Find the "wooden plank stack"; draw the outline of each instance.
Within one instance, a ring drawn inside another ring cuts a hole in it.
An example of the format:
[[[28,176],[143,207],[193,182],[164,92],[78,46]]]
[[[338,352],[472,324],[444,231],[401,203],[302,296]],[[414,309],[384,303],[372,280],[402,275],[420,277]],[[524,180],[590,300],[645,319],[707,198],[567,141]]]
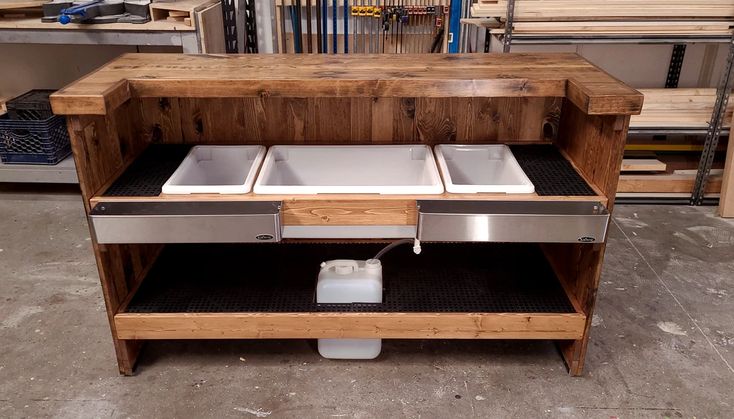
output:
[[[541,21],[564,20],[579,20],[642,19],[664,18],[669,19],[689,19],[734,18],[734,3],[730,0],[642,0],[517,0],[515,8],[515,18],[519,20],[537,20]],[[505,17],[507,8],[507,0],[477,0],[472,7],[472,17]]]
[[[586,35],[590,34],[603,35],[663,35],[667,34],[676,35],[719,36],[725,36],[731,34],[734,21],[722,20],[686,20],[682,21],[672,20],[647,20],[643,21],[526,21],[513,23],[514,32],[531,35],[548,35],[552,36],[573,35]],[[497,33],[502,33],[505,29],[500,29]]]
[[[42,13],[42,5],[49,0],[0,0],[0,19],[13,19],[24,18],[32,16],[40,16]]]
[[[679,88],[677,89],[639,89],[645,96],[642,113],[631,117],[630,129],[656,128],[706,128],[709,124],[716,100],[716,89],[710,88]],[[734,104],[730,100],[725,119],[725,126],[729,126],[734,114]]]
[[[219,3],[214,0],[180,0],[173,2],[154,2],[150,4],[150,8],[151,20],[156,21],[166,20],[173,22],[180,22],[189,26],[193,26],[193,23],[196,22],[196,12],[203,10],[214,3]]]

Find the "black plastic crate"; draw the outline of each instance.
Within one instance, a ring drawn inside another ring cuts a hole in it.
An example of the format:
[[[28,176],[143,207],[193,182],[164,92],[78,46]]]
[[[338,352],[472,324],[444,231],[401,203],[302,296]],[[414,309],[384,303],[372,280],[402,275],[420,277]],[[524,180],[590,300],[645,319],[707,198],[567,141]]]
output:
[[[56,164],[68,156],[71,152],[70,142],[64,116],[53,116],[44,120],[32,121],[9,119],[7,115],[0,117],[0,159],[7,164],[46,164],[51,165]]]
[[[53,115],[51,108],[49,96],[56,91],[53,90],[31,90],[21,95],[12,99],[6,103],[7,110],[9,118],[15,120],[28,120],[32,121],[49,119]]]

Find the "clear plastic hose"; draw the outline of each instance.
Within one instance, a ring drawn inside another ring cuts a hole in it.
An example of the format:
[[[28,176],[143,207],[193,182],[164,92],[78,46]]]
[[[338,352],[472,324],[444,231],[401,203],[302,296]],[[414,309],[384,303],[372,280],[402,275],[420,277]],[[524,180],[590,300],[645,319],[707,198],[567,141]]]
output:
[[[416,241],[413,239],[402,239],[393,242],[389,244],[377,253],[374,259],[378,259],[378,260],[385,254],[394,248],[400,245],[405,244],[412,244]]]

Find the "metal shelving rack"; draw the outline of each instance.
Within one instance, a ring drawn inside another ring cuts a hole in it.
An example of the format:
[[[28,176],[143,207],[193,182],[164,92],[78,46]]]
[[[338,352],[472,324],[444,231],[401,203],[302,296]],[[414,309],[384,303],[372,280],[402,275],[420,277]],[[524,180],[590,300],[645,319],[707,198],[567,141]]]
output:
[[[734,81],[731,76],[734,59],[734,35],[709,36],[685,35],[672,36],[654,35],[565,35],[557,36],[518,34],[513,33],[515,14],[516,0],[507,0],[507,9],[504,32],[500,37],[504,53],[509,53],[513,45],[566,44],[641,44],[674,45],[666,81],[666,88],[677,88],[687,44],[706,43],[729,44],[729,52],[717,90],[716,101],[708,128],[668,129],[661,127],[649,129],[631,129],[628,134],[635,135],[702,135],[706,136],[693,191],[689,199],[663,199],[669,203],[689,203],[693,205],[700,205],[714,201],[705,197],[705,189],[711,170],[716,150],[721,136],[728,135],[730,130],[723,127],[730,94]],[[486,43],[485,52],[489,52],[489,43]],[[651,202],[658,199],[644,199]]]
[[[75,165],[72,157],[70,156],[56,165],[52,165],[6,164],[0,163],[0,182],[19,183],[45,183],[68,184],[77,184],[78,182]]]

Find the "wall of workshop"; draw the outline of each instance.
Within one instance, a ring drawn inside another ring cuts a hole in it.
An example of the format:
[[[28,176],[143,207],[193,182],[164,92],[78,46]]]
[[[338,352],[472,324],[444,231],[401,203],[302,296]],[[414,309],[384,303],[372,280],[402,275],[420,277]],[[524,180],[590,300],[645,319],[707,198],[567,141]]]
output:
[[[33,88],[59,88],[79,78],[120,54],[127,52],[177,52],[181,49],[173,48],[106,46],[23,45],[15,44],[0,44],[0,97],[12,97]],[[545,45],[541,46],[515,46],[512,51],[576,51],[620,79],[635,87],[642,88],[664,87],[672,46],[668,45]],[[715,86],[726,58],[726,46],[690,45],[687,50],[679,87]],[[493,45],[493,50],[500,50]]]
[[[121,54],[129,52],[180,52],[180,48],[163,48],[124,46],[105,46],[83,45],[79,46],[38,44],[0,44],[0,98],[11,98],[31,89],[57,89],[81,77]]]

